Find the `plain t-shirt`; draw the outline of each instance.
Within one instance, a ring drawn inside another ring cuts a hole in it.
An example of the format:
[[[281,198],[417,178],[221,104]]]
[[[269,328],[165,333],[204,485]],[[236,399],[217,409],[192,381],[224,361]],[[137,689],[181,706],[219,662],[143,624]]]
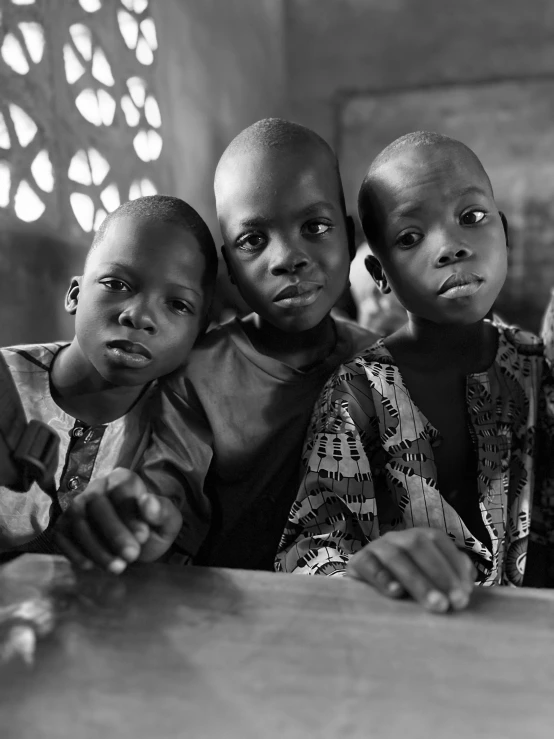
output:
[[[193,351],[186,371],[162,383],[162,416],[154,422],[153,446],[146,455],[143,475],[155,492],[173,497],[183,513],[184,523],[176,544],[186,560],[205,565],[253,569],[272,569],[277,547],[298,488],[302,447],[313,407],[326,380],[340,364],[374,342],[376,336],[351,321],[335,317],[337,340],[335,348],[325,360],[308,371],[302,371],[258,352],[247,337],[243,325],[253,317],[233,320],[209,332]]]

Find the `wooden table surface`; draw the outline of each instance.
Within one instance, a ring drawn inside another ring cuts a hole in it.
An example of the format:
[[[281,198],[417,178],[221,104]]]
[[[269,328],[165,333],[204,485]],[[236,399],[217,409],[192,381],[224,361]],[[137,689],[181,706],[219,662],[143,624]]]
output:
[[[432,739],[436,738],[537,739],[554,737],[554,593],[548,591],[478,590],[469,611],[445,616],[427,614],[410,602],[388,602],[363,584],[348,579],[283,575],[269,573],[162,566],[139,567],[118,578],[100,573],[75,576],[63,559],[26,555],[0,569],[0,703],[2,739],[165,739],[170,737],[240,739],[306,738],[323,739]],[[24,635],[26,622],[34,619],[41,633],[32,665],[8,649],[14,634]]]

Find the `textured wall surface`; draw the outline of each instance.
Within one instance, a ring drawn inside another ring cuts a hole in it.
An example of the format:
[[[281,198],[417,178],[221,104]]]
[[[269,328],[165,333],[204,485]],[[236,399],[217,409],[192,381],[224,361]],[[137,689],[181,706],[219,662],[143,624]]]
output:
[[[217,234],[213,195],[213,175],[218,159],[230,140],[244,128],[259,119],[274,115],[283,115],[285,90],[283,0],[158,0],[152,7],[159,35],[163,42],[159,47],[156,79],[164,123],[164,153],[171,168],[173,192],[192,203]]]

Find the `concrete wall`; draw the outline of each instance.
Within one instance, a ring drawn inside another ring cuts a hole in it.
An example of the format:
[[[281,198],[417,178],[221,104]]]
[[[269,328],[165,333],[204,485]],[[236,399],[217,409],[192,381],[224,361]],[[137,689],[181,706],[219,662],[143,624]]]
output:
[[[551,118],[538,89],[554,82],[554,4],[548,0],[502,0],[445,2],[441,0],[287,0],[286,33],[290,117],[319,131],[339,152],[349,207],[355,208],[355,196],[364,168],[383,145],[402,133],[422,127],[450,132],[475,147],[498,179],[497,188],[514,226],[511,273],[500,303],[505,315],[536,330],[554,278],[554,245],[550,239],[554,217],[554,184],[544,188],[554,164],[554,152],[550,145]],[[478,111],[489,89],[488,110]],[[487,126],[478,125],[488,115]],[[408,106],[413,115],[404,117]]]
[[[166,122],[164,155],[170,164],[175,194],[189,201],[207,221],[214,233],[218,233],[213,196],[213,175],[217,161],[230,140],[245,127],[261,118],[285,114],[284,21],[282,0],[157,0],[152,9],[161,43],[158,53],[157,86],[163,118]]]

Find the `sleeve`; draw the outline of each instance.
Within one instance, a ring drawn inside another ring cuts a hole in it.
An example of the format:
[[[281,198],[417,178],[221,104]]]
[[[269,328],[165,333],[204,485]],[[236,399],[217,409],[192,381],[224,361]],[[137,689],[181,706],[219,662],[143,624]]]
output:
[[[551,368],[554,361],[554,289],[551,294],[550,300],[543,317],[541,328],[541,337],[544,343],[545,357]]]
[[[275,566],[278,571],[308,574],[343,575],[350,556],[378,535],[379,528],[373,478],[370,466],[371,447],[379,443],[378,426],[371,390],[364,371],[348,370],[350,365],[339,369],[327,383],[314,410],[304,450],[304,474],[296,500],[293,505],[277,553]]]
[[[183,525],[177,538],[166,559],[172,562],[188,564],[197,552],[207,535],[211,519],[211,506],[204,492],[204,481],[213,458],[212,437],[209,423],[193,388],[183,375],[160,383],[159,405],[152,419],[152,429],[149,446],[135,469],[152,493],[171,499],[182,513]]]
[[[551,362],[546,358],[543,365],[542,379],[540,387],[536,440],[535,475],[535,490],[531,518],[530,539],[527,568],[529,572],[526,583],[530,585],[554,587],[554,379]]]

